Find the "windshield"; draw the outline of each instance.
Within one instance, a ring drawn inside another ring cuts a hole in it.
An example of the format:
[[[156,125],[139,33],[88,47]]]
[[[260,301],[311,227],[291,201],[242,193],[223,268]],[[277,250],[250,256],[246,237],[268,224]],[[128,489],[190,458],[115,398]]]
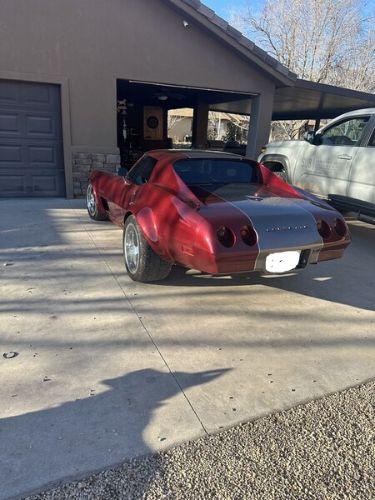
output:
[[[219,185],[243,183],[258,183],[258,171],[255,165],[247,161],[242,160],[224,159],[205,159],[199,158],[197,159],[190,159],[180,160],[174,163],[174,168],[176,172],[188,186],[201,185],[212,185],[221,184]]]

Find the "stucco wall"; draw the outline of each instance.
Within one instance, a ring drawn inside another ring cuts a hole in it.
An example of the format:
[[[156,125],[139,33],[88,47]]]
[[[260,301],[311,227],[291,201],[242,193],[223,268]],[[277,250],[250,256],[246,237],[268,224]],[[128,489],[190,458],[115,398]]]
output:
[[[116,79],[118,78],[266,94],[272,96],[274,91],[274,83],[265,75],[205,30],[192,22],[187,30],[182,24],[184,17],[164,0],[0,0],[0,77],[22,74],[32,80],[46,81],[64,79],[66,83],[66,96],[70,110],[64,105],[65,123],[70,122],[69,131],[65,131],[65,139],[70,133],[69,146],[72,153],[116,153]]]

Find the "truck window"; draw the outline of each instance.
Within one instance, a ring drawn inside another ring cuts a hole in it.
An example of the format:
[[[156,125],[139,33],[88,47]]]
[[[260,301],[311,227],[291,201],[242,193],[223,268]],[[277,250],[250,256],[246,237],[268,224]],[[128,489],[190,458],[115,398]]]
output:
[[[350,118],[332,126],[322,133],[321,138],[322,142],[321,143],[325,145],[341,146],[345,145],[352,146],[358,145],[362,137],[365,128],[369,120],[369,116],[366,117]]]

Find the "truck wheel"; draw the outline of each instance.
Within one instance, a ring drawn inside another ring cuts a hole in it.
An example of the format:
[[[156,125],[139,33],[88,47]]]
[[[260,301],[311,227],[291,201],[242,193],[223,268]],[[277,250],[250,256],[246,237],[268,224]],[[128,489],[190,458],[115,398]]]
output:
[[[88,213],[91,219],[95,220],[96,221],[100,221],[107,220],[107,215],[100,212],[99,212],[97,203],[95,195],[92,184],[90,183],[88,184],[86,195],[86,205]]]
[[[284,181],[286,182],[290,182],[288,180],[286,171],[284,169],[282,170],[274,173],[278,176]]]
[[[263,164],[268,168],[276,175],[286,182],[289,182],[287,172],[285,168],[281,163],[272,161],[268,162],[267,161]]]
[[[133,281],[150,282],[163,280],[169,275],[171,268],[171,264],[162,260],[152,249],[143,235],[134,217],[130,216],[126,221],[123,233],[123,250],[125,266],[128,274]]]

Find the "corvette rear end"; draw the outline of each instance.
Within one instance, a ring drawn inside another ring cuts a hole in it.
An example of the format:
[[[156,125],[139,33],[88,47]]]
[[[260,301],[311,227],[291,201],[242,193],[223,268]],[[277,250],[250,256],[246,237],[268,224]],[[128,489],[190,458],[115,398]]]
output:
[[[191,253],[190,266],[212,274],[249,272],[254,271],[273,273],[283,273],[322,261],[341,257],[350,240],[350,235],[346,224],[342,216],[326,203],[286,183],[263,166],[247,160],[257,170],[252,183],[243,183],[239,182],[210,184],[189,183],[188,187],[201,204],[198,210],[200,221],[196,223],[195,241]]]
[[[198,211],[203,220],[197,231],[191,265],[209,273],[231,273],[255,271],[278,273],[288,272],[293,269],[300,269],[317,262],[341,257],[350,240],[348,229],[342,217],[328,206],[318,201],[311,202],[302,198],[289,197],[288,194],[259,185],[252,185],[251,189],[240,186],[228,186],[210,193]]]

